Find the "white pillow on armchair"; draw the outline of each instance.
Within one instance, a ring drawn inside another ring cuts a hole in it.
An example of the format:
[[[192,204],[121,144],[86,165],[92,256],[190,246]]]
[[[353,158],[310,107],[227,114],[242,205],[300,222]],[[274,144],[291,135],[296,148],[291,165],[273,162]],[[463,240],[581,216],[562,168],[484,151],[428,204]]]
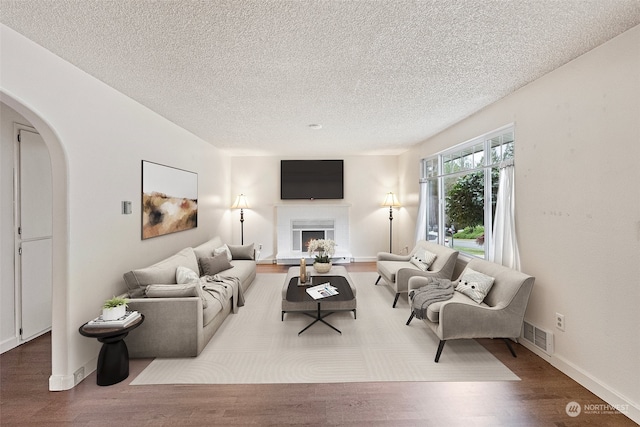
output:
[[[421,271],[427,271],[429,267],[433,264],[437,256],[437,255],[430,252],[424,249],[418,249],[411,258],[410,262],[418,267]]]

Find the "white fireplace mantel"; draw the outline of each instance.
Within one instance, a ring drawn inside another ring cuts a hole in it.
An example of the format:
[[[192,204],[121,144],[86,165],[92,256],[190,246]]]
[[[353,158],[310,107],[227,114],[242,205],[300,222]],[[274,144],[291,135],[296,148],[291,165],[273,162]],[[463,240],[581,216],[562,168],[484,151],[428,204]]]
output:
[[[319,231],[327,230],[329,239],[333,233],[333,239],[336,243],[336,252],[333,258],[333,263],[350,263],[352,256],[349,249],[349,217],[350,205],[344,204],[322,204],[315,202],[304,204],[276,204],[277,242],[277,251],[276,260],[278,264],[298,264],[301,258],[310,258],[304,247],[300,245],[301,228],[300,224],[309,224],[311,229]],[[312,226],[318,224],[317,228]]]

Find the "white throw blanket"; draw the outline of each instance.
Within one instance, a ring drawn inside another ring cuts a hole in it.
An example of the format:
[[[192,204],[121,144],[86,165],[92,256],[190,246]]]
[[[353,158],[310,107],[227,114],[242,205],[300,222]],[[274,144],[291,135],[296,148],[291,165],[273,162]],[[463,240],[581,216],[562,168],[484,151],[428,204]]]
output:
[[[203,278],[205,282],[203,285],[203,289],[211,294],[214,298],[218,300],[224,308],[227,305],[229,288],[232,292],[232,309],[233,313],[237,313],[239,307],[244,306],[244,298],[239,278],[229,276],[222,276],[218,274],[211,276],[204,276]]]

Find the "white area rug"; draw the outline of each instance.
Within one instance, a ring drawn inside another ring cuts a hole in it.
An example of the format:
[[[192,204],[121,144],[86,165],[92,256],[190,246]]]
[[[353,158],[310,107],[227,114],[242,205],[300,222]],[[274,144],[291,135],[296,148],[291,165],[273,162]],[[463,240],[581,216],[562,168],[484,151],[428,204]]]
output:
[[[131,385],[160,384],[245,384],[268,383],[320,383],[398,381],[507,381],[520,379],[474,340],[455,340],[447,342],[439,362],[433,363],[439,339],[420,321],[415,318],[409,326],[404,325],[409,315],[408,302],[401,298],[396,308],[392,309],[393,293],[388,286],[374,285],[377,273],[350,273],[357,287],[357,320],[351,312],[336,312],[325,319],[342,331],[342,336],[319,321],[299,337],[297,333],[314,319],[299,313],[288,313],[281,322],[281,291],[286,274],[259,274],[246,294],[246,303],[237,314],[230,314],[202,353],[197,358],[169,359],[156,359],[132,381]]]

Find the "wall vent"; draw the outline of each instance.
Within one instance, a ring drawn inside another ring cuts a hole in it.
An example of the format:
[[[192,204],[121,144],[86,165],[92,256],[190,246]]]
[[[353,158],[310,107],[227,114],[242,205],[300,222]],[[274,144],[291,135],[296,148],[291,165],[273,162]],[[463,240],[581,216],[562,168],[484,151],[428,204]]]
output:
[[[522,337],[529,342],[542,350],[549,355],[553,355],[553,334],[550,332],[537,327],[531,323],[524,321],[523,326]]]

